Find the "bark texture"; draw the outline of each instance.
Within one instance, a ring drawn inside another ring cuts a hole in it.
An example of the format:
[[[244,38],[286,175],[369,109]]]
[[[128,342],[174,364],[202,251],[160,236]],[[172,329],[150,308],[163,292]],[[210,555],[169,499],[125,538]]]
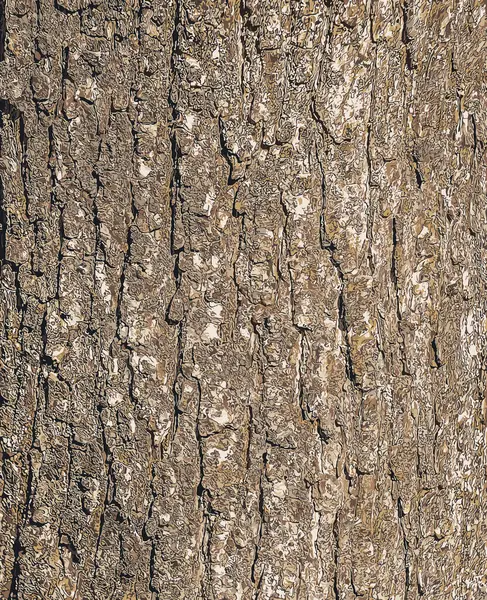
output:
[[[1,212],[0,597],[9,600],[223,600],[482,599],[487,594],[486,435],[487,129],[486,50],[487,14],[484,0],[7,0],[0,12]]]

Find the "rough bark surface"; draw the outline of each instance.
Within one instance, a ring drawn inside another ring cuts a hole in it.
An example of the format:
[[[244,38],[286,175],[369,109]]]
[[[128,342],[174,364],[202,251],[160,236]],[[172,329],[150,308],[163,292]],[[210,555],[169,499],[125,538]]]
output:
[[[0,11],[1,334],[0,431],[0,597],[11,600],[222,600],[481,599],[487,594],[486,435],[487,130],[486,49],[487,15],[484,0],[8,0]]]

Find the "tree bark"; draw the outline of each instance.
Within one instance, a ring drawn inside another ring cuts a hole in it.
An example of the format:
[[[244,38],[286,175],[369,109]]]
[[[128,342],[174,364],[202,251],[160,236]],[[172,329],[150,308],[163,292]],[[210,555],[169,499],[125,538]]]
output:
[[[485,597],[487,525],[484,497],[486,485],[486,156],[485,3],[478,0],[47,0],[7,0],[0,12],[1,335],[0,379],[0,597],[11,600],[226,600],[479,599]]]

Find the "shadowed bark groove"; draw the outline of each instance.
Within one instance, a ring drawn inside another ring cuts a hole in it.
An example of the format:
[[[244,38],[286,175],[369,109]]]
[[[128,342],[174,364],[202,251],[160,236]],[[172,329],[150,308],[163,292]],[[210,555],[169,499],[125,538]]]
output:
[[[485,572],[486,353],[487,211],[485,40],[487,25],[485,2],[457,0],[212,0],[6,0],[0,3],[0,597],[6,600],[327,600],[481,599],[487,592]]]

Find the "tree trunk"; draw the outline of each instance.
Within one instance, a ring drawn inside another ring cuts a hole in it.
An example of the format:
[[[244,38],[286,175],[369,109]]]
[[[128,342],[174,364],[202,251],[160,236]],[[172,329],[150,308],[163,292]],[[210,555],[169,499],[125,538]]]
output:
[[[485,3],[478,0],[153,0],[7,0],[0,14],[1,321],[0,478],[0,598],[12,600],[223,600],[484,599],[487,523],[483,494],[486,487],[486,156]]]

